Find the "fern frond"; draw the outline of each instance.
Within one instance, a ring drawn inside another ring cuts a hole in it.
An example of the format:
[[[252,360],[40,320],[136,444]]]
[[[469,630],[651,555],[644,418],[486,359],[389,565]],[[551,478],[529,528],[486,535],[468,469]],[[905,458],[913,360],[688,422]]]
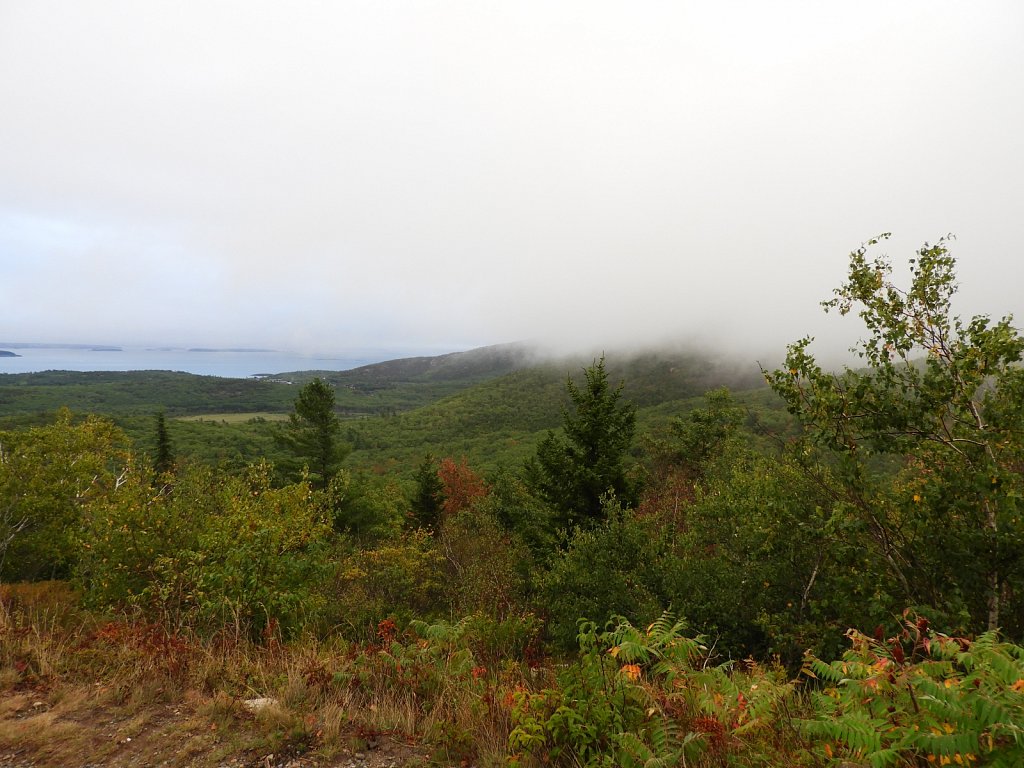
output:
[[[895,749],[888,748],[879,750],[867,756],[872,768],[886,768],[897,764],[900,759],[900,752]]]
[[[845,676],[839,662],[827,663],[815,657],[811,657],[807,662],[806,669],[813,673],[813,677],[824,680],[837,685]]]

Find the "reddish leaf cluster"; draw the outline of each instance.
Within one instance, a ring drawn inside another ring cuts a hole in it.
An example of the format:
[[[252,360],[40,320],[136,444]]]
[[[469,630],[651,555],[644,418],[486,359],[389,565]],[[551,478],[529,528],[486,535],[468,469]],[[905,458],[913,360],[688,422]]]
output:
[[[443,459],[438,469],[438,476],[442,483],[443,513],[446,518],[471,507],[474,501],[487,495],[489,488],[480,476],[469,467],[465,456],[458,464],[451,457]]]

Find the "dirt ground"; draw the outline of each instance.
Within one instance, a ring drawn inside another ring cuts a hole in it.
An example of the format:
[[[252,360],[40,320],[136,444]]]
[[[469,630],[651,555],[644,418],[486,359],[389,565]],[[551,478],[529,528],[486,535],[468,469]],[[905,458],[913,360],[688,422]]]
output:
[[[303,730],[305,737],[298,741],[276,738],[277,754],[267,737],[268,723],[257,723],[258,715],[240,708],[229,719],[213,718],[189,702],[132,708],[100,703],[88,690],[62,691],[59,697],[37,689],[4,694],[0,700],[0,768],[316,768],[411,768],[447,764],[430,760],[428,751],[388,734],[363,734],[352,739],[350,748],[327,749],[318,743],[316,722]]]

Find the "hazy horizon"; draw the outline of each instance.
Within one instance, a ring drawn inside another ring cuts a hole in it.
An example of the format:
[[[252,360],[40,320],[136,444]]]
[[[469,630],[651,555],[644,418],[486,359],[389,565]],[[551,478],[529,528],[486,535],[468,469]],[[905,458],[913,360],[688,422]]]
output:
[[[202,345],[185,345],[49,342],[0,341],[0,351],[13,351],[19,358],[0,358],[0,373],[26,373],[52,370],[95,371],[178,370],[207,375],[222,375],[217,369],[236,370],[258,360],[290,359],[295,364],[283,366],[261,365],[246,374],[223,374],[231,376],[318,370],[346,370],[355,367],[409,358],[442,356],[513,347],[533,364],[560,363],[584,365],[603,356],[612,364],[652,354],[667,360],[677,356],[689,356],[732,369],[773,369],[782,364],[786,349],[782,347],[753,352],[744,352],[697,340],[656,343],[638,338],[635,343],[570,345],[537,341],[516,341],[454,349],[420,348],[393,349],[369,348],[314,350],[277,349],[240,346],[209,347]],[[823,348],[817,350],[820,364],[838,370],[847,366],[858,368],[862,363],[850,349]]]
[[[36,341],[22,339],[16,340],[0,341],[0,349],[14,350],[23,348],[82,349],[86,350],[96,348],[118,348],[155,351],[203,352],[210,351],[282,352],[299,354],[320,355],[343,354],[347,353],[390,354],[394,352],[402,354],[417,354],[415,349],[368,347],[349,348],[293,349],[257,346],[253,344],[234,344],[212,345],[206,344],[199,340],[188,343],[167,343],[160,341],[124,342],[109,339],[96,341]],[[423,348],[423,354],[443,354],[460,350]]]
[[[902,269],[917,247],[952,232],[962,291],[956,307],[963,314],[1024,315],[1024,259],[1014,253],[1024,231],[1024,45],[1024,6],[1014,2],[940,3],[661,3],[413,0],[400,4],[354,2],[292,5],[228,0],[214,4],[108,2],[0,2],[0,315],[0,338],[85,344],[238,347],[326,353],[348,350],[454,351],[522,340],[558,351],[692,344],[744,359],[781,358],[787,344],[807,334],[817,337],[816,351],[838,360],[860,334],[856,321],[823,315],[819,305],[844,278],[847,253],[883,230],[895,233],[882,250]]]

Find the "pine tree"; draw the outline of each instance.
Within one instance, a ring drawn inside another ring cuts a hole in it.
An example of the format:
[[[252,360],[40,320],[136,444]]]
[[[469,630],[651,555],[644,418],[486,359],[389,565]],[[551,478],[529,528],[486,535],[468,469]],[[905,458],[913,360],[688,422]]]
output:
[[[438,462],[432,455],[427,454],[417,469],[414,478],[417,487],[411,502],[411,518],[414,525],[425,529],[436,530],[439,522],[443,501],[443,489],[441,480],[438,473]]]
[[[602,498],[611,493],[626,507],[635,501],[636,487],[628,474],[625,459],[635,434],[637,409],[632,404],[620,402],[623,384],[613,389],[609,385],[604,356],[584,371],[585,379],[582,387],[576,385],[570,377],[567,381],[567,390],[574,408],[563,412],[564,434],[560,436],[551,431],[538,447],[535,457],[528,465],[528,474],[534,487],[557,511],[558,523],[568,528],[577,525],[589,527],[604,519]]]
[[[174,468],[174,458],[173,451],[166,423],[165,415],[162,411],[157,414],[156,423],[156,455],[154,463],[154,469],[157,476],[161,475],[165,473],[172,472]]]
[[[294,458],[285,464],[296,473],[304,469],[308,470],[310,479],[315,488],[325,488],[339,468],[350,448],[339,440],[341,428],[339,417],[334,412],[335,396],[331,385],[316,377],[301,389],[287,426],[278,439],[293,453]]]

